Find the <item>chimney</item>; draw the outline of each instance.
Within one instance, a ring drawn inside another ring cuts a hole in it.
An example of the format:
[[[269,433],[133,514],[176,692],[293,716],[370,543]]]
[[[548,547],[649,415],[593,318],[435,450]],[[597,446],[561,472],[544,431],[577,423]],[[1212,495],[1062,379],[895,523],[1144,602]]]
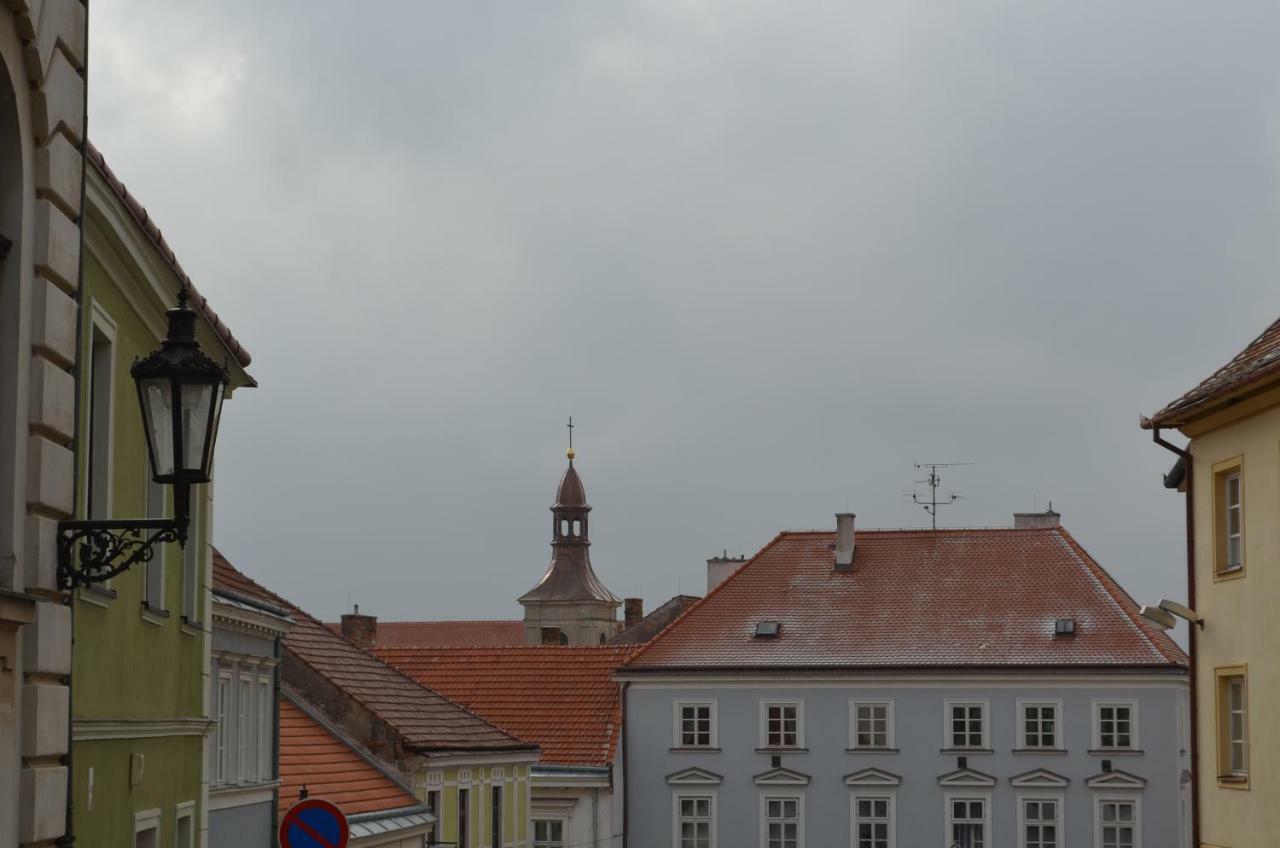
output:
[[[359,648],[366,650],[372,649],[376,641],[377,621],[376,616],[363,615],[359,613],[359,606],[355,604],[353,613],[341,615],[341,632],[343,637]]]
[[[644,618],[643,607],[643,598],[626,598],[624,602],[624,629],[628,629],[639,623]]]
[[[1049,507],[1045,512],[1021,513],[1014,513],[1014,529],[1046,529],[1060,526],[1060,514],[1054,510],[1050,501]]]
[[[855,551],[855,513],[836,513],[836,520],[835,570],[844,572],[852,571]]]
[[[726,548],[720,557],[712,557],[707,559],[707,591],[709,592],[725,580],[738,568],[745,562],[745,556],[734,558],[728,557]]]

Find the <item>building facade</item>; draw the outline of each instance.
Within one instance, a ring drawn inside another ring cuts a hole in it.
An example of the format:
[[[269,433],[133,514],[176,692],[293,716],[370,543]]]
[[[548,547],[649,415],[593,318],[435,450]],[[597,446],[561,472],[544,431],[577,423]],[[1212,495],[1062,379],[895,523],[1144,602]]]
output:
[[[83,147],[85,127],[87,12],[80,0],[12,0],[0,6],[0,846],[44,844],[63,835],[66,824],[70,694],[66,682],[71,670],[71,615],[56,582],[56,523],[74,513],[74,473],[76,333],[80,278]]]
[[[209,713],[214,722],[206,752],[209,820],[208,848],[234,848],[274,844],[278,823],[276,812],[280,801],[279,748],[279,665],[284,637],[291,623],[286,611],[272,603],[239,574],[216,548],[213,552],[211,679]]]
[[[75,646],[72,668],[72,825],[78,843],[104,846],[205,845],[207,825],[205,747],[209,727],[210,579],[213,485],[192,487],[190,535],[185,546],[165,545],[152,560],[104,583],[76,589],[72,608]],[[158,347],[166,332],[165,311],[175,304],[179,287],[191,285],[147,215],[90,145],[87,168],[84,273],[80,296],[78,418],[74,457],[77,475],[76,516],[89,519],[156,518],[172,515],[172,492],[153,481],[130,363]],[[198,337],[203,349],[228,362],[231,381],[227,397],[254,383],[244,369],[249,357],[197,294]]]
[[[1183,783],[1188,702],[1185,657],[1167,637],[1142,623],[1135,604],[1050,515],[1024,516],[1012,530],[854,531],[852,515],[838,517],[839,532],[783,532],[618,671],[625,688],[625,825],[627,846],[803,848],[912,848],[919,846],[1039,848],[1190,845],[1189,796]]]
[[[1196,733],[1199,840],[1204,848],[1250,848],[1272,845],[1280,826],[1280,726],[1273,717],[1280,690],[1280,633],[1272,624],[1280,603],[1280,355],[1280,324],[1278,320],[1215,374],[1142,423],[1165,445],[1181,455],[1166,483],[1185,491],[1188,502],[1189,583],[1187,605],[1203,618],[1204,627],[1191,627]],[[1184,449],[1165,442],[1160,430],[1177,430],[1191,441]]]

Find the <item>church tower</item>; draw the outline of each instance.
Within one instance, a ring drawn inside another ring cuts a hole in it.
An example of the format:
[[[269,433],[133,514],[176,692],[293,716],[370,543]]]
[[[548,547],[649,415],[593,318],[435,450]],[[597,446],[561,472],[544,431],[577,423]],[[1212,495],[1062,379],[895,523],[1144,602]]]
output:
[[[575,453],[571,445],[567,453],[569,465],[559,485],[555,503],[551,508],[553,519],[552,555],[550,564],[540,581],[518,600],[524,608],[524,644],[556,644],[576,646],[603,644],[618,632],[617,610],[622,602],[607,589],[593,571],[589,557],[588,515],[591,509],[586,500],[583,484],[573,464]]]

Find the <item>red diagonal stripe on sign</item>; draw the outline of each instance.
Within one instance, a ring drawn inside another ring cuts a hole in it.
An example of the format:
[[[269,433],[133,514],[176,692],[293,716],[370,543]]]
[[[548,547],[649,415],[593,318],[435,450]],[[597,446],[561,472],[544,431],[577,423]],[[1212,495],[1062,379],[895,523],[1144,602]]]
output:
[[[303,820],[300,815],[292,822],[292,826],[298,827],[307,835],[319,843],[324,848],[336,848],[335,844],[331,843]]]

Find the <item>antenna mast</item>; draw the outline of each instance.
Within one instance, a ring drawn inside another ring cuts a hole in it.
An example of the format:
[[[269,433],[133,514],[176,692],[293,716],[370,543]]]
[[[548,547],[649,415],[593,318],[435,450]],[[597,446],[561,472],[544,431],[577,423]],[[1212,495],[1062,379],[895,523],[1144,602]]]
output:
[[[952,492],[945,496],[943,500],[939,500],[937,490],[941,483],[939,469],[944,468],[974,465],[972,462],[957,462],[955,463],[915,463],[914,466],[917,471],[926,469],[927,475],[925,479],[916,481],[916,485],[926,485],[929,489],[929,495],[927,500],[913,490],[911,494],[913,502],[921,506],[931,517],[932,529],[937,530],[937,512],[939,507],[949,505],[960,499],[961,495]]]

